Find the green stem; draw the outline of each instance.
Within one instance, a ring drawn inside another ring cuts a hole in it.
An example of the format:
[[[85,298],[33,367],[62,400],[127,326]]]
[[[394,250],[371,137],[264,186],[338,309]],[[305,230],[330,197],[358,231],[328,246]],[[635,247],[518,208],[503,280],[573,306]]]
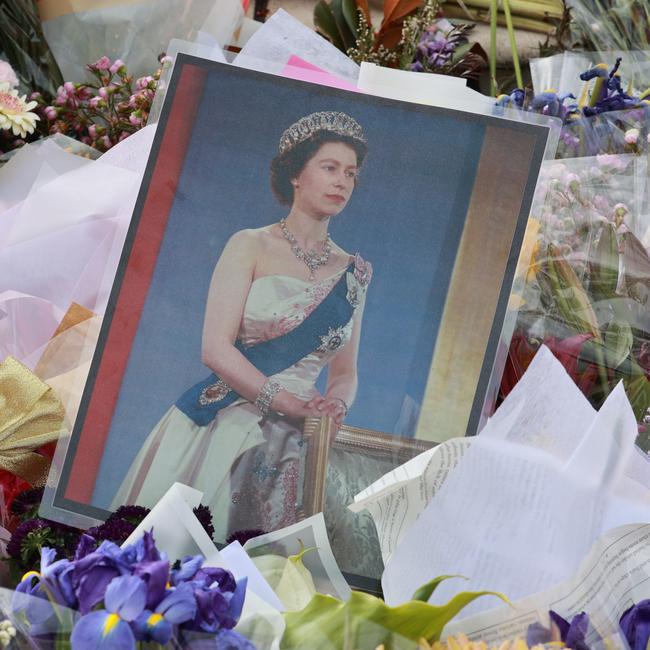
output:
[[[513,60],[516,82],[518,88],[523,89],[523,79],[518,55],[513,23],[510,8],[510,0],[503,0],[503,6],[508,34]]]
[[[496,97],[497,93],[496,74],[497,40],[498,0],[490,0],[490,44],[489,55],[490,87],[491,95]]]
[[[602,387],[603,395],[603,403],[610,393],[609,386],[609,380],[602,347],[598,341],[595,341],[594,346],[594,354],[596,363],[598,367],[599,376]]]

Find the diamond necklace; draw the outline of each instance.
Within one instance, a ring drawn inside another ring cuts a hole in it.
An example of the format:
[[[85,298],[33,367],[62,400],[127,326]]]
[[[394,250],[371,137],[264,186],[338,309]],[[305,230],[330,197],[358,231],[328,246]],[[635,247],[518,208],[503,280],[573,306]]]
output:
[[[286,219],[280,219],[279,225],[284,238],[290,243],[291,250],[296,258],[306,264],[310,271],[309,281],[315,281],[315,271],[328,263],[331,252],[331,245],[328,232],[326,238],[323,244],[323,252],[319,254],[312,250],[306,251],[300,247],[295,237],[289,230],[286,224]]]

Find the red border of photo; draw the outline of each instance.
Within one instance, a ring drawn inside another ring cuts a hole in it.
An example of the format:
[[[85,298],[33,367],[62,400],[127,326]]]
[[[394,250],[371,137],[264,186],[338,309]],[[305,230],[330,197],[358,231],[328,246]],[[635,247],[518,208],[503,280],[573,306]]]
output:
[[[134,244],[122,277],[122,285],[117,301],[84,422],[84,434],[80,436],[65,492],[65,498],[82,503],[90,503],[96,479],[129,356],[153,274],[174,199],[207,71],[202,68],[185,65],[180,73],[169,115],[135,234]],[[92,425],[92,433],[86,429]]]

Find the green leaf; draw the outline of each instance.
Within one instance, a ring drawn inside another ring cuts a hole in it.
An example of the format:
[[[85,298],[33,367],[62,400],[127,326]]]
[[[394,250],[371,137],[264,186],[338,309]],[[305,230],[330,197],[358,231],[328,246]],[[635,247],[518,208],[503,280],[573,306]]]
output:
[[[356,0],[342,0],[342,12],[347,25],[350,31],[356,42],[359,14],[359,10],[355,1]]]
[[[328,3],[324,0],[319,0],[314,9],[314,23],[318,31],[331,41],[333,45],[342,51],[346,51],[344,43],[336,22],[334,15]]]
[[[609,297],[615,295],[616,288],[618,283],[619,256],[618,241],[614,224],[605,224],[602,229],[599,240],[595,251],[593,260],[590,265],[591,274],[590,289],[599,297]]]
[[[634,360],[631,365],[631,376],[623,379],[626,393],[634,412],[637,421],[641,421],[650,405],[650,382],[645,375],[644,371]]]
[[[629,323],[624,321],[620,322],[612,322],[608,326],[604,336],[605,358],[609,367],[614,369],[619,367],[623,361],[627,358],[631,350],[634,340],[632,330]]]
[[[383,643],[389,645],[395,634],[415,641],[424,637],[429,643],[438,639],[445,625],[449,622],[467,605],[480,596],[493,595],[509,603],[508,599],[500,593],[485,591],[459,593],[445,605],[437,606],[416,600],[394,607],[389,607],[383,600],[365,593],[353,591],[350,599],[346,602],[318,593],[302,611],[285,613],[286,629],[280,645],[283,650],[295,650],[309,647],[362,648],[373,648]]]
[[[412,600],[427,602],[438,586],[444,581],[451,578],[457,578],[455,577],[466,579],[464,576],[456,575],[443,575],[435,578],[418,588],[412,597]]]
[[[356,39],[348,24],[344,15],[343,0],[330,0],[330,7],[342,40],[346,49],[353,48],[356,44]]]

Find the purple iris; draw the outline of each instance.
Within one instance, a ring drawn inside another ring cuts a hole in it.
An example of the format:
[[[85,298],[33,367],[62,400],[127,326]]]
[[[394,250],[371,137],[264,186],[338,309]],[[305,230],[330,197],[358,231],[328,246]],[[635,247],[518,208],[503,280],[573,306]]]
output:
[[[643,600],[633,606],[624,612],[620,619],[619,623],[622,631],[628,642],[631,650],[646,650],[650,637],[650,600]]]
[[[568,649],[575,650],[590,650],[585,640],[589,627],[589,622],[588,615],[584,612],[578,614],[568,621],[555,612],[550,610],[551,627],[547,628],[539,623],[535,623],[529,626],[527,633],[527,644],[531,647],[551,643],[551,642],[561,640]]]
[[[201,567],[203,562],[203,558],[200,554],[195,556],[188,556],[181,560],[179,568],[171,570],[171,576],[170,583],[175,586],[181,583],[190,580],[195,576]]]
[[[73,585],[79,601],[79,608],[82,614],[86,614],[91,611],[94,606],[101,602],[108,585],[114,578],[131,573],[131,568],[123,558],[121,549],[111,542],[104,541],[95,551],[88,553],[80,559],[74,562]]]
[[[173,634],[173,626],[192,620],[195,616],[197,607],[192,584],[185,583],[172,590],[153,610],[145,609],[134,622],[133,626],[138,640],[151,641],[164,645],[169,642]]]
[[[66,559],[56,560],[56,550],[44,547],[41,552],[40,572],[33,571],[27,572],[17,587],[16,591],[45,598],[53,597],[56,602],[71,608],[77,607],[77,599],[74,592],[72,581],[72,573],[73,565]]]
[[[537,94],[532,100],[530,105],[530,109],[535,112],[555,117],[559,117],[564,120],[568,114],[576,110],[574,105],[565,106],[565,101],[570,98],[575,99],[574,95],[570,93],[564,93],[560,94],[550,91]]]
[[[256,650],[254,644],[240,634],[233,630],[227,629],[222,629],[214,636],[198,638],[192,638],[185,635],[183,638],[184,642],[183,647],[187,650]]]
[[[73,629],[71,638],[73,650],[89,648],[123,650],[133,650],[137,640],[154,642],[164,645],[173,639],[184,635],[211,634],[205,647],[212,648],[249,650],[255,647],[237,633],[229,633],[242,613],[247,580],[237,582],[229,571],[221,568],[202,567],[203,557],[197,556],[184,558],[176,569],[171,570],[166,556],[157,550],[152,534],[148,533],[135,544],[123,549],[106,540],[95,549],[96,540],[86,534],[81,538],[73,560],[57,560],[54,549],[42,548],[40,571],[29,572],[17,587],[14,600],[15,611],[21,610],[29,621],[32,633],[49,632],[55,619],[53,603],[80,609],[82,616]]]
[[[139,578],[134,576],[121,576],[111,580],[106,589],[103,598],[106,609],[94,611],[83,616],[74,627],[71,636],[71,642],[72,650],[86,650],[90,648],[109,648],[113,650],[134,650],[136,640],[130,622],[136,619],[143,612],[146,600],[147,591],[145,583]]]
[[[186,629],[208,632],[215,632],[223,628],[229,629],[234,627],[241,614],[245,597],[246,579],[235,582],[234,578],[231,573],[223,569],[205,568],[199,571],[192,582],[197,606],[196,614],[193,620],[184,626]]]

